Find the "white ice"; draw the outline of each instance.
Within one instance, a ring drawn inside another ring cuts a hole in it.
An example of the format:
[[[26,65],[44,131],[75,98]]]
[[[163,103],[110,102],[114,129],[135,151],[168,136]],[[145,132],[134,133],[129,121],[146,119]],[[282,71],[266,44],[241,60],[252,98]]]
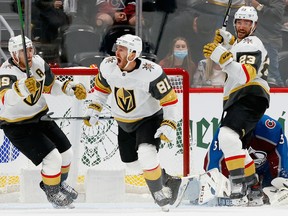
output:
[[[40,216],[61,216],[65,215],[74,216],[84,216],[88,215],[99,216],[164,216],[210,216],[226,216],[269,215],[286,215],[287,213],[288,207],[274,206],[246,207],[212,207],[202,206],[182,205],[177,208],[171,208],[169,212],[162,212],[159,207],[152,203],[116,203],[115,204],[109,203],[76,203],[74,209],[55,209],[51,207],[49,203],[42,204],[36,203],[37,204],[29,203],[0,203],[0,215],[3,216]]]

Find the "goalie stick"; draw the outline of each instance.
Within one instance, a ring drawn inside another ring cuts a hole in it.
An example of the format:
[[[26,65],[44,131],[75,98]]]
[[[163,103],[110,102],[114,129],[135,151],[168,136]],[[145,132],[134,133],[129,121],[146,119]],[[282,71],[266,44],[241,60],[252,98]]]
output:
[[[55,112],[52,112],[48,113],[40,118],[40,120],[45,121],[63,120],[85,120],[90,118],[85,116],[81,117],[80,116],[74,117],[76,116],[72,117],[52,117],[51,115],[55,114],[53,113]],[[115,118],[111,117],[100,116],[99,119],[100,120],[112,120]]]
[[[222,30],[226,30],[228,22],[231,9],[232,4],[232,0],[229,0],[228,2],[228,6],[226,11],[225,14],[222,25]],[[210,74],[212,70],[213,62],[209,57],[206,61],[206,66],[205,70],[206,78],[207,80],[210,76]]]

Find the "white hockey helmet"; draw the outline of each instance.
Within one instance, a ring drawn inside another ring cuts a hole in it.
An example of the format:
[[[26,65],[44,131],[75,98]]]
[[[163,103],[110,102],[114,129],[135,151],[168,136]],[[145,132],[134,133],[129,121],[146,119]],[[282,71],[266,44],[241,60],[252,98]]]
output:
[[[118,45],[126,47],[128,50],[128,54],[129,54],[133,52],[137,53],[135,58],[139,57],[142,51],[142,40],[139,36],[128,34],[126,34],[120,37],[116,40],[116,45]]]
[[[235,13],[234,18],[234,26],[236,22],[236,20],[240,19],[251,20],[252,22],[251,34],[255,29],[255,27],[258,20],[258,17],[257,12],[255,8],[251,6],[243,6],[238,9],[239,10]]]
[[[11,55],[11,57],[13,52],[16,52],[23,49],[22,35],[17,35],[19,36],[12,37],[9,39],[8,46],[8,50],[10,53]],[[33,44],[31,40],[25,36],[25,38],[26,48],[31,47],[33,47]]]

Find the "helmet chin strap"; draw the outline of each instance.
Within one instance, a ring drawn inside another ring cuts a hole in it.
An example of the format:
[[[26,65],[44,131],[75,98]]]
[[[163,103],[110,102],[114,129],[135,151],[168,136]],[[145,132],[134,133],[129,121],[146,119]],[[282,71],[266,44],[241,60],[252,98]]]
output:
[[[123,69],[126,69],[130,63],[134,61],[136,59],[136,55],[132,60],[129,60],[129,56],[133,53],[131,52],[128,56],[127,54],[126,61],[127,59],[127,63]]]
[[[19,51],[15,52],[14,53],[13,51],[12,56],[14,63],[16,63],[20,68],[20,62],[19,55]],[[17,62],[16,60],[17,57]],[[15,58],[14,56],[15,54]]]

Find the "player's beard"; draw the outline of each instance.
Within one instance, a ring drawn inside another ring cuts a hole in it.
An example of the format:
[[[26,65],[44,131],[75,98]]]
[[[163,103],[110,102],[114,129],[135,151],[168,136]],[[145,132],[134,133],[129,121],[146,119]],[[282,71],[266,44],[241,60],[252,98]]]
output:
[[[249,33],[247,31],[243,31],[243,29],[241,32],[237,31],[237,38],[241,40],[249,36]]]
[[[19,66],[22,70],[26,70],[26,63],[25,62],[21,62],[20,61]],[[32,66],[32,60],[28,60],[28,65],[30,69]]]

